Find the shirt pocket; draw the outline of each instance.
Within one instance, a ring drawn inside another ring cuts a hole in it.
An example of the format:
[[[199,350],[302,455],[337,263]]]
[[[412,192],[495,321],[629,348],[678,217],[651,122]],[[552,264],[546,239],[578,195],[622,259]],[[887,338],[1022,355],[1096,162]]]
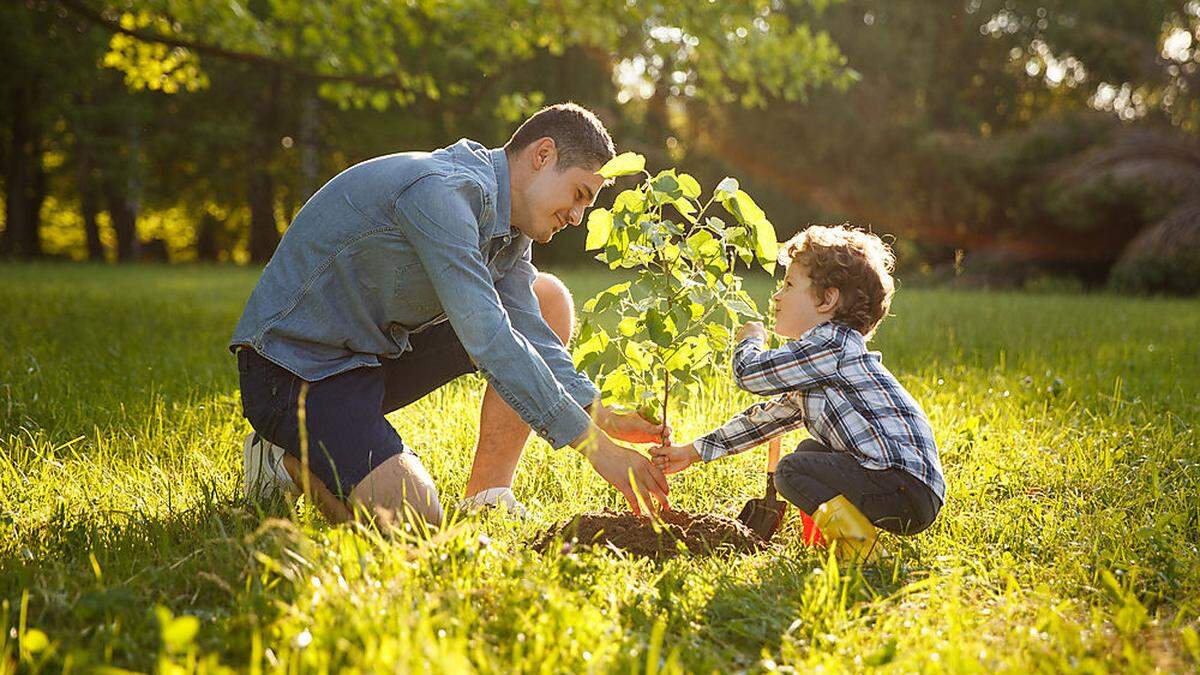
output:
[[[397,269],[395,273],[394,298],[400,323],[410,327],[419,325],[443,313],[443,309],[428,275],[419,262]]]

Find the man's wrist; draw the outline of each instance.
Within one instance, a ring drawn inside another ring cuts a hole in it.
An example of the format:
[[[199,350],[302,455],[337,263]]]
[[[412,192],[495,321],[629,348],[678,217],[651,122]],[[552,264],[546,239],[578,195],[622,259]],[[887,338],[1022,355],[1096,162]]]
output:
[[[591,460],[594,454],[603,449],[604,444],[601,440],[607,437],[604,432],[594,423],[589,423],[585,431],[568,444],[586,458]]]

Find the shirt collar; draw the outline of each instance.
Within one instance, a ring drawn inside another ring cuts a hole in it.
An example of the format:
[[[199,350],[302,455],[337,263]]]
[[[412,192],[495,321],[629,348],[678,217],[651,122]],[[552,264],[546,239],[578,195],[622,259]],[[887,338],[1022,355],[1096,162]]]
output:
[[[504,148],[496,148],[488,151],[495,176],[498,192],[496,203],[496,218],[492,238],[514,237],[518,234],[512,226],[511,221],[511,191],[509,165]]]

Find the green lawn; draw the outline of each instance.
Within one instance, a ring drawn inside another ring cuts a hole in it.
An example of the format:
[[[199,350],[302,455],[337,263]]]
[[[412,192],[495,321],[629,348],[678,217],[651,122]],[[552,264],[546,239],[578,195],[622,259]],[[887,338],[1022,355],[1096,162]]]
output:
[[[354,527],[328,527],[310,510],[248,504],[240,498],[240,443],[249,426],[240,417],[235,366],[224,346],[257,273],[239,269],[0,265],[0,661],[0,670],[85,670],[104,663],[141,671],[169,666],[279,671],[650,671],[811,670],[822,663],[834,671],[1187,671],[1200,663],[1200,346],[1200,302],[1179,300],[902,290],[874,344],[931,416],[949,483],[948,502],[934,527],[913,539],[884,541],[897,555],[884,567],[839,568],[799,544],[790,523],[775,550],[751,556],[678,559],[660,564],[604,552],[535,555],[524,543],[550,523],[577,512],[621,503],[575,452],[531,441],[514,488],[532,508],[529,523],[494,516],[455,524],[429,539],[390,540]],[[418,448],[448,501],[462,494],[473,445],[482,381],[466,377],[392,417],[401,434]],[[764,452],[757,451],[679,474],[671,483],[675,506],[732,515],[760,487]],[[675,410],[677,436],[694,437],[750,401],[721,373],[704,396]],[[610,281],[603,272],[561,272],[580,299]]]

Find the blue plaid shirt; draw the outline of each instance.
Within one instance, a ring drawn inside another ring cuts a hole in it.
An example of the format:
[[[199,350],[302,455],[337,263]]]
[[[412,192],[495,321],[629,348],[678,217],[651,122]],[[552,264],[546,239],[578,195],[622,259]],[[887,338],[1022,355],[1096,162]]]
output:
[[[740,388],[759,395],[780,395],[773,400],[755,404],[718,429],[698,439],[695,444],[702,459],[708,461],[749,449],[771,438],[804,425],[814,438],[836,451],[850,453],[865,469],[901,469],[922,481],[944,501],[945,484],[936,444],[928,419],[922,408],[883,365],[880,353],[868,351],[863,337],[857,330],[827,321],[778,349],[764,351],[761,338],[747,338],[736,345],[733,366],[735,380]]]

